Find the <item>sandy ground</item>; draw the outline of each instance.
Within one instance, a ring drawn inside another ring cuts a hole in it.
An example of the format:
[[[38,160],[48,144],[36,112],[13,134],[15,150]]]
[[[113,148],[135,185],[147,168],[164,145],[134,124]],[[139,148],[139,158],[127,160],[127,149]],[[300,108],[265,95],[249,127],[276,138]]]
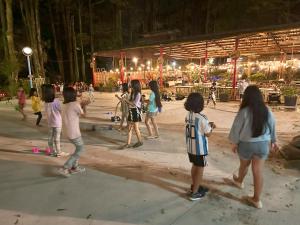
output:
[[[34,127],[35,116],[31,112],[30,100],[25,108],[29,117],[26,122],[20,120],[21,116],[14,109],[13,105],[0,102],[0,181],[0,224],[44,224],[154,224],[221,224],[245,224],[262,225],[279,224],[292,225],[299,224],[300,192],[300,161],[287,162],[278,155],[271,155],[265,166],[265,183],[262,199],[265,207],[261,210],[254,209],[243,202],[242,196],[253,192],[252,177],[250,173],[246,177],[244,190],[235,189],[227,181],[238,167],[238,157],[231,152],[227,138],[230,127],[238,109],[238,102],[219,103],[216,109],[208,107],[204,112],[210,120],[216,122],[217,128],[209,139],[210,148],[209,165],[205,170],[206,185],[211,189],[209,193],[202,201],[190,202],[185,195],[190,183],[189,171],[190,167],[186,154],[184,138],[184,116],[183,101],[163,102],[163,112],[157,117],[161,135],[159,140],[144,140],[144,145],[138,149],[118,150],[119,146],[123,145],[126,139],[126,135],[118,132],[115,128],[117,124],[110,122],[110,112],[114,113],[117,101],[111,93],[97,93],[95,102],[88,106],[88,116],[80,121],[86,150],[80,162],[87,168],[86,174],[78,174],[66,179],[58,176],[56,169],[64,163],[65,158],[54,158],[39,154],[31,154],[31,148],[36,145],[45,150],[47,143],[47,135],[46,120],[42,120],[43,128]],[[299,112],[287,112],[274,109],[276,119],[279,144],[284,145],[294,136],[299,134],[300,126]],[[73,152],[73,146],[63,137],[62,148],[68,152]],[[145,126],[141,123],[142,135],[148,135]]]

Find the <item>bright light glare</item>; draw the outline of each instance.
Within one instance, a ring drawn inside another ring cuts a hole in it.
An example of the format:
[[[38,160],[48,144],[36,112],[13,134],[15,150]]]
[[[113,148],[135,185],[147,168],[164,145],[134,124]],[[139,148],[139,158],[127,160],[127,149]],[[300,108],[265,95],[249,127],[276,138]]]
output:
[[[138,58],[134,57],[133,57],[132,61],[136,64],[138,62]]]
[[[22,51],[25,56],[29,56],[32,55],[32,51],[33,52],[31,48],[29,47],[24,47],[22,50]]]

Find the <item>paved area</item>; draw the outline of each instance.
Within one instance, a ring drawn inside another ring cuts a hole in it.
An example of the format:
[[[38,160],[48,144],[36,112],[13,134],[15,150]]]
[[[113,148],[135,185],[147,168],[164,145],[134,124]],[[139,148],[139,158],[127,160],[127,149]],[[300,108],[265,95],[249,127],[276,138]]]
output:
[[[57,224],[99,224],[104,225],[151,224],[172,225],[217,224],[222,225],[231,224],[235,225],[246,224],[262,225],[277,224],[293,225],[299,223],[300,194],[299,163],[288,164],[278,156],[274,156],[266,163],[265,176],[265,189],[262,197],[264,205],[263,210],[257,210],[249,206],[242,200],[242,196],[249,194],[253,191],[252,178],[249,174],[246,179],[246,189],[239,190],[231,186],[227,181],[238,167],[238,159],[230,151],[227,139],[228,131],[238,107],[237,103],[218,104],[217,109],[207,108],[205,112],[211,121],[215,122],[218,127],[214,135],[210,139],[210,149],[209,164],[205,172],[205,179],[210,191],[205,198],[197,202],[190,202],[185,195],[190,183],[189,172],[190,166],[185,151],[183,118],[185,114],[182,101],[165,103],[162,114],[158,117],[161,139],[144,141],[144,146],[138,149],[118,150],[118,147],[124,143],[126,136],[118,132],[109,120],[117,102],[113,95],[103,93],[96,96],[96,101],[89,106],[87,118],[80,120],[86,151],[81,160],[81,164],[88,169],[85,173],[73,175],[69,178],[59,177],[56,169],[64,163],[65,158],[53,158],[42,154],[32,154],[31,147],[38,146],[44,150],[47,143],[47,127],[44,119],[42,128],[35,128],[34,123],[34,115],[31,115],[30,104],[25,108],[30,118],[25,122],[21,121],[20,116],[11,106],[1,102],[0,111],[0,224],[20,224],[24,225],[39,224],[48,225]],[[299,132],[299,112],[274,112],[278,121],[280,143],[284,144],[294,135]],[[66,139],[62,139],[62,146],[65,151],[72,152],[74,148]],[[142,134],[146,135],[145,125],[141,125]],[[288,116],[289,123],[284,122]]]

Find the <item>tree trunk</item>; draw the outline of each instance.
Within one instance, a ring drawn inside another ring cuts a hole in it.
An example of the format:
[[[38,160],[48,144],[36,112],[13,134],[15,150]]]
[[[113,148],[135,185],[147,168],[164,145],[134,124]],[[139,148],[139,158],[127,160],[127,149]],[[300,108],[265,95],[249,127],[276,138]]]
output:
[[[44,62],[44,55],[42,47],[42,43],[40,31],[39,12],[39,1],[37,0],[22,0],[21,2],[20,0],[20,5],[23,21],[25,25],[28,38],[29,38],[30,46],[33,50],[33,56],[32,54],[33,62],[33,67],[34,75],[37,76],[45,77]]]
[[[77,50],[76,37],[74,21],[74,16],[72,16],[71,23],[72,34],[73,42],[73,52],[75,67],[75,77],[76,81],[77,81],[81,80],[79,78],[79,70],[78,61]]]
[[[82,5],[80,1],[80,0],[78,2],[78,13],[79,29],[79,37],[80,41],[81,55],[81,69],[82,77],[82,81],[86,81],[85,66],[85,61],[84,48],[82,38],[82,22],[81,13]]]
[[[17,59],[15,53],[14,41],[13,34],[13,21],[12,4],[12,0],[5,0],[6,10],[6,36],[7,46],[9,61],[11,63],[13,70],[12,68],[10,79],[10,83],[14,82],[17,78],[17,72],[15,68],[17,64]]]
[[[4,56],[7,60],[8,56],[7,42],[6,37],[6,32],[5,32],[7,28],[6,27],[6,23],[5,14],[6,16],[5,8],[3,0],[0,0],[0,12],[1,28],[1,35],[3,43]]]
[[[210,19],[210,12],[211,8],[210,10],[211,4],[211,0],[207,0],[206,16],[205,31],[206,35],[207,34],[209,33]]]
[[[90,40],[91,52],[91,56],[94,52],[94,23],[93,25],[94,21],[93,22],[94,18],[93,9],[92,7],[91,0],[89,0],[89,17],[90,21],[89,19],[90,27]]]
[[[122,9],[118,6],[116,6],[116,39],[119,46],[120,47],[122,47],[123,43],[122,32]]]
[[[63,78],[65,77],[64,72],[63,56],[60,42],[57,41],[57,34],[54,21],[52,8],[50,2],[48,2],[49,4],[48,3],[50,17],[50,21],[51,25],[53,38],[54,42],[55,51],[58,64],[59,73]],[[57,13],[54,15],[58,16]]]
[[[73,45],[72,30],[72,26],[69,6],[65,4],[66,5],[62,5],[63,11],[62,18],[63,16],[63,30],[67,32],[65,33],[66,41],[66,51],[68,56],[69,64],[69,70],[67,73],[70,75],[66,79],[67,82],[73,81],[77,80],[76,79],[74,72],[74,66],[73,51],[74,53]]]

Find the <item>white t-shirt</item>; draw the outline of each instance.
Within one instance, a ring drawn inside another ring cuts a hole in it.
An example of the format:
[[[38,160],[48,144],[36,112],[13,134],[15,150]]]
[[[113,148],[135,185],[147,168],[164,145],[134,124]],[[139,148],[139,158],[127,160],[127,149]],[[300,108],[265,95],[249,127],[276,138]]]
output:
[[[63,131],[66,136],[70,139],[74,139],[82,136],[81,135],[79,124],[79,118],[82,113],[83,115],[83,111],[80,105],[77,101],[73,102],[72,102],[65,104],[64,103],[62,116],[63,124]]]

